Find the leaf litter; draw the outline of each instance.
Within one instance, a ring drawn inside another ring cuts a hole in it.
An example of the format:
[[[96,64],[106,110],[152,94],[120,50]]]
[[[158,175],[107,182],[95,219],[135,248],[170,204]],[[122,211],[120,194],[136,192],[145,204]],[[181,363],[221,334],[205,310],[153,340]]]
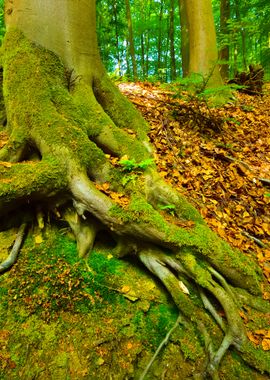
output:
[[[263,96],[253,96],[237,93],[233,102],[218,108],[209,108],[206,103],[193,100],[188,102],[182,98],[176,98],[171,91],[166,91],[161,86],[139,82],[137,83],[120,83],[119,88],[141,112],[150,125],[150,139],[155,148],[155,159],[159,172],[164,179],[188,198],[196,207],[212,229],[222,238],[248,255],[254,257],[254,253],[266,279],[267,285],[263,285],[263,299],[270,300],[270,171],[270,85],[265,85],[265,92]],[[265,350],[270,350],[270,329],[262,329],[257,331],[249,332],[248,337],[254,344],[259,345]],[[250,318],[243,312],[244,323]]]

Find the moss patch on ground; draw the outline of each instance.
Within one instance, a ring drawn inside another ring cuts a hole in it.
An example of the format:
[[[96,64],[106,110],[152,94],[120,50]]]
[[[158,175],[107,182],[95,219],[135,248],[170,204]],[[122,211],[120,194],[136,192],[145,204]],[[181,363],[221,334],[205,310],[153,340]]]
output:
[[[9,272],[0,277],[0,378],[4,380],[16,379],[110,379],[138,379],[160,343],[177,319],[178,312],[162,287],[154,280],[135,262],[115,259],[109,246],[96,246],[87,263],[79,258],[76,252],[76,244],[65,228],[58,234],[52,227],[43,232],[35,230],[26,241],[17,262]],[[179,325],[153,365],[147,379],[159,379],[163,376],[171,379],[188,378],[202,366],[205,358],[203,351],[203,342],[198,335],[197,331],[190,326]],[[221,368],[222,378],[227,379],[249,378],[266,379],[263,375],[257,375],[243,364],[237,354],[228,354]],[[6,238],[3,250],[7,246],[8,237],[6,232]]]

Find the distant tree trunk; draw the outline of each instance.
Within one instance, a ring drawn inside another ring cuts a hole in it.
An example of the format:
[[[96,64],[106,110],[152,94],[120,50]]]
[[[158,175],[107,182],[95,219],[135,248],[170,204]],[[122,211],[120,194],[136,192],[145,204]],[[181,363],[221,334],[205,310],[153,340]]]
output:
[[[228,34],[228,28],[227,23],[230,17],[230,0],[221,0],[220,3],[220,31],[222,35],[224,42],[219,52],[220,60],[225,61],[229,61],[229,57],[230,51],[229,53]],[[220,68],[220,72],[223,79],[223,80],[227,80],[229,77],[229,63],[221,63]]]
[[[129,0],[125,0],[126,8],[126,14],[128,26],[128,34],[129,46],[129,50],[131,58],[132,64],[133,77],[135,81],[137,80],[138,76],[137,71],[137,67],[135,53],[135,48],[134,44],[133,31],[131,13],[130,6],[130,2]]]
[[[115,39],[116,39],[115,43],[117,58],[117,65],[118,73],[121,77],[122,76],[121,63],[120,53],[119,38],[118,24],[117,7],[117,3],[118,2],[114,1],[113,6],[113,11],[115,26]]]
[[[245,30],[243,26],[241,26],[240,32],[241,36],[242,54],[242,60],[243,70],[246,70],[247,68],[246,55],[246,34]],[[241,23],[241,16],[240,9],[240,5],[238,0],[235,0],[235,10],[236,18],[239,24]]]
[[[144,37],[142,33],[141,36],[141,65],[142,75],[144,79],[146,77],[145,62],[145,52],[144,41]]]
[[[187,14],[189,29],[189,50],[190,54],[189,65],[189,74],[194,73],[201,74],[204,78],[208,78],[207,87],[215,87],[223,84],[217,63],[218,58],[218,54],[216,40],[216,36],[211,0],[184,0],[184,2]]]
[[[159,74],[161,67],[162,48],[162,32],[163,14],[163,2],[162,0],[160,4],[159,19],[159,27],[157,49],[157,74]]]
[[[234,76],[236,76],[238,69],[237,57],[238,55],[237,43],[234,43],[233,58],[233,72]]]
[[[171,80],[175,80],[176,78],[176,64],[175,55],[174,36],[174,0],[170,0],[169,25],[169,31],[170,51],[170,74]]]
[[[187,77],[189,70],[189,32],[187,15],[185,5],[185,1],[181,0],[179,0],[179,11],[180,17],[181,37],[181,48],[182,68],[182,73],[183,77]]]
[[[149,74],[149,50],[150,46],[149,35],[149,31],[148,31],[146,39],[146,50],[145,67],[146,75],[148,78]]]

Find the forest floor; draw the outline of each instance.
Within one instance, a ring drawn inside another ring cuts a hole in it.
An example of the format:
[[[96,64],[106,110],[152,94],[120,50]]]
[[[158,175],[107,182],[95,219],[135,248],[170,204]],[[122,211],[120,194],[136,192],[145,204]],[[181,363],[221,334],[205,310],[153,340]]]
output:
[[[110,244],[102,234],[87,263],[78,257],[76,243],[65,224],[46,215],[44,219],[48,222],[42,229],[33,224],[15,265],[0,277],[0,380],[94,379],[116,380],[138,379],[157,348],[177,319],[178,311],[163,287],[143,268],[134,260],[130,259],[120,260],[113,257]],[[232,245],[258,260],[266,279],[265,284],[270,283],[270,105],[270,86],[266,86],[266,94],[258,98],[238,93],[235,100],[221,108],[210,109],[203,103],[174,97],[171,89],[147,83],[121,83],[119,87],[142,113],[150,125],[150,138],[155,148],[155,159],[161,175],[191,201],[202,214],[211,228]],[[151,368],[148,379],[191,379],[196,371],[201,371],[205,356],[203,344],[193,329],[180,324]],[[270,351],[270,317],[258,312],[254,313],[246,307],[240,310],[250,339],[257,346]],[[221,380],[247,379],[266,380],[269,376],[260,374],[245,365],[234,350],[229,350],[221,364],[220,375]],[[7,256],[18,230],[0,231],[0,262]],[[0,148],[7,143],[7,135],[0,130]],[[269,286],[263,289],[263,298],[270,300]],[[223,334],[217,329],[217,342]]]
[[[270,117],[270,84],[266,84],[263,96],[253,96],[242,93],[235,94],[235,98],[231,103],[219,108],[209,108],[206,103],[188,95],[175,87],[156,86],[150,83],[119,83],[120,89],[140,111],[151,126],[150,138],[155,148],[155,159],[160,173],[172,186],[176,188],[190,200],[200,212],[211,228],[224,239],[247,254],[255,253],[266,278],[270,284]],[[270,330],[258,330],[256,334],[250,334],[249,338],[256,344],[262,344],[263,349],[270,350]],[[269,290],[263,289],[264,298],[270,300]],[[243,315],[243,319],[248,317]]]

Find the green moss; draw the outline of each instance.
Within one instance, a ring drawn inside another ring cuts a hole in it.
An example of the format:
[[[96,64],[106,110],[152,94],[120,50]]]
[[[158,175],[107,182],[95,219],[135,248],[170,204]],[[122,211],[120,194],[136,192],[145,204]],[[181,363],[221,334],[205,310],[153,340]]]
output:
[[[66,169],[59,164],[50,159],[50,162],[43,161],[39,162],[23,163],[15,164],[8,168],[0,167],[1,182],[0,183],[0,196],[3,200],[3,203],[7,203],[13,200],[18,200],[21,198],[25,198],[31,194],[45,194],[46,192],[59,191],[67,187],[67,176],[65,176]]]
[[[118,127],[123,129],[128,128],[132,130],[136,133],[136,139],[140,141],[148,141],[147,134],[149,130],[149,126],[138,111],[134,107],[121,93],[114,85],[105,74],[101,79],[102,80],[97,79],[94,85],[95,95],[101,105],[106,112],[111,118]],[[143,159],[143,157],[138,157],[138,159]]]
[[[106,159],[103,153],[95,144],[90,142],[86,132],[87,128],[85,119],[81,108],[73,102],[65,83],[65,71],[62,63],[53,53],[32,44],[18,31],[13,30],[7,33],[4,45],[4,54],[3,58],[5,75],[4,86],[4,95],[6,99],[8,120],[12,128],[14,140],[19,142],[21,138],[18,133],[33,139],[44,157],[55,155],[58,159],[62,158],[66,163],[73,159],[82,166],[97,168],[105,163]]]

